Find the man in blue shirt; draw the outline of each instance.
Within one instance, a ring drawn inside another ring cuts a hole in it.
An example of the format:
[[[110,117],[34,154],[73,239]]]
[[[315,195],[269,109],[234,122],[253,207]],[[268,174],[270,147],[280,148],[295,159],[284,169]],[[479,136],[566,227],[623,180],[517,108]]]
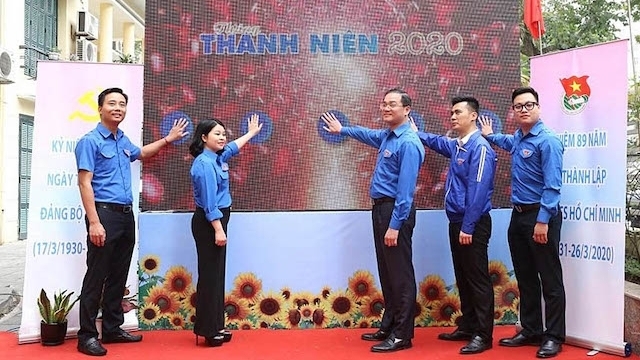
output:
[[[374,352],[388,352],[407,349],[412,346],[411,340],[414,336],[414,311],[417,292],[414,269],[412,262],[412,236],[415,223],[415,209],[413,202],[418,173],[425,156],[425,152],[416,133],[411,129],[408,118],[411,107],[411,99],[405,91],[398,89],[391,89],[385,93],[384,99],[380,106],[383,121],[389,126],[385,130],[374,130],[362,127],[343,127],[333,114],[325,113],[322,117],[326,125],[324,130],[349,136],[378,149],[378,154],[369,192],[373,202],[372,216],[374,239],[380,280],[385,303],[385,309],[380,329],[375,333],[362,335],[363,340],[382,341],[370,349]]]
[[[142,340],[142,335],[133,335],[121,329],[124,319],[121,302],[123,298],[129,269],[135,242],[135,223],[132,210],[133,198],[131,187],[131,176],[130,163],[138,159],[144,160],[156,155],[164,146],[187,135],[185,129],[188,123],[185,119],[177,120],[167,136],[140,149],[132,143],[119,127],[126,115],[128,97],[120,88],[108,88],[98,95],[98,111],[101,119],[96,128],[85,135],[78,141],[75,151],[78,174],[78,183],[85,214],[85,222],[87,230],[87,270],[83,282],[80,297],[80,329],[78,333],[78,351],[93,356],[104,356],[107,352],[98,340],[98,334],[95,323],[99,308],[102,307],[102,343],[138,342]]]
[[[479,101],[472,97],[457,97],[452,99],[451,122],[453,131],[457,132],[458,138],[454,138],[422,132],[418,132],[419,137],[424,145],[450,159],[445,189],[445,208],[449,223],[449,237],[455,276],[461,303],[462,317],[455,332],[439,334],[439,339],[452,341],[463,340],[470,341],[460,349],[460,354],[471,354],[480,353],[492,347],[492,339],[494,316],[494,296],[492,283],[488,269],[488,244],[492,228],[491,218],[489,213],[492,207],[491,200],[497,158],[489,143],[483,138],[476,124],[479,112]]]
[[[566,332],[565,313],[566,302],[561,263],[559,257],[559,247],[562,218],[559,208],[560,194],[562,183],[563,145],[556,135],[540,121],[540,109],[537,92],[533,88],[525,87],[514,90],[512,97],[513,109],[520,128],[513,135],[493,134],[490,120],[481,118],[482,133],[490,142],[510,152],[512,156],[512,196],[513,210],[508,232],[508,240],[517,281],[520,293],[520,318],[523,330],[513,337],[500,340],[499,345],[512,347],[536,344],[541,344],[537,352],[537,358],[547,358],[555,356],[561,351],[561,345],[564,341]],[[546,332],[543,328],[541,295],[544,299]]]

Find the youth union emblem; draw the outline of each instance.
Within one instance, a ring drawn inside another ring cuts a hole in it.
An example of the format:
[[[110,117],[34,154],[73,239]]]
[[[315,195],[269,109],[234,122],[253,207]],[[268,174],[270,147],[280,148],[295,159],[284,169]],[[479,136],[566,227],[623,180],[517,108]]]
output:
[[[565,92],[562,101],[562,107],[564,112],[570,115],[574,115],[579,113],[585,109],[590,97],[590,88],[587,82],[588,76],[585,75],[580,77],[574,76],[560,80]]]

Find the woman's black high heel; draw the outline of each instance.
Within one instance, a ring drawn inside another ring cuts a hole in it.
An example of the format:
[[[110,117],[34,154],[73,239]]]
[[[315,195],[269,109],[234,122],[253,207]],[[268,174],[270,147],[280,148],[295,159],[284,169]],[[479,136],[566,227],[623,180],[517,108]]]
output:
[[[215,347],[220,346],[224,343],[222,342],[227,342],[229,341],[225,341],[225,338],[223,334],[222,334],[211,337],[205,337],[203,336],[205,340],[205,345],[209,347]],[[196,339],[196,345],[198,345],[198,339],[199,335],[195,335]]]
[[[222,345],[224,341],[224,336],[222,335],[217,335],[213,337],[205,337],[205,344],[210,347],[217,347]]]
[[[223,336],[223,342],[230,342],[232,338],[232,333],[226,330],[223,330],[222,332],[221,330],[219,334]]]

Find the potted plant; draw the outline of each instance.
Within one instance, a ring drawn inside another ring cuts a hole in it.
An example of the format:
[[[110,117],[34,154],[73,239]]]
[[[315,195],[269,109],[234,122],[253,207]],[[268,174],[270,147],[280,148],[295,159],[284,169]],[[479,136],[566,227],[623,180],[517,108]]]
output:
[[[53,306],[44,289],[42,289],[37,302],[40,313],[42,317],[41,326],[41,344],[47,346],[59,345],[64,342],[67,330],[67,317],[70,311],[79,299],[79,296],[71,302],[72,292],[68,294],[65,291],[54,293],[54,299]]]
[[[120,54],[118,59],[117,59],[113,62],[120,63],[134,63],[135,61],[134,56],[130,54]]]

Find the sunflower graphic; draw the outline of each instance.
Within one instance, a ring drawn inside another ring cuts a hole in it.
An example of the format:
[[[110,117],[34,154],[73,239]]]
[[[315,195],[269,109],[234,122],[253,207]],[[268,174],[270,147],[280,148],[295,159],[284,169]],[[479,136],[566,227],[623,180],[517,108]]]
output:
[[[164,286],[171,292],[182,298],[184,298],[188,292],[192,284],[192,276],[186,268],[182,266],[172,266],[167,272],[165,278]]]
[[[299,310],[302,318],[302,320],[312,320],[313,314],[314,309],[309,305],[302,305]]]
[[[302,319],[302,316],[300,311],[296,308],[292,308],[287,311],[287,315],[285,319],[284,323],[290,328],[298,327],[299,324]]]
[[[283,311],[283,306],[284,300],[281,294],[277,294],[273,292],[268,292],[260,296],[256,304],[257,313],[262,320],[268,323],[278,320],[282,317]]]
[[[148,255],[139,260],[139,265],[140,267],[144,273],[151,275],[155,274],[159,269],[160,265],[160,258],[154,255]]]
[[[156,285],[150,289],[145,301],[148,303],[156,305],[159,309],[161,314],[168,314],[176,312],[180,308],[180,303],[173,293],[171,293],[165,288],[160,285]]]
[[[432,312],[432,316],[436,322],[441,323],[451,323],[452,315],[456,312],[460,310],[460,300],[458,296],[451,294],[447,294],[440,302],[438,306],[434,308]]]
[[[330,294],[327,300],[330,307],[331,314],[335,316],[337,320],[341,323],[351,318],[355,314],[357,305],[356,306],[355,301],[351,293],[344,291],[337,291]]]
[[[154,325],[156,321],[160,319],[160,310],[158,306],[154,304],[150,303],[145,303],[143,307],[140,309],[139,314],[140,320],[145,324],[150,325]]]
[[[510,308],[510,310],[516,313],[516,315],[519,311],[520,298],[519,297],[514,299]]]
[[[444,299],[447,293],[446,285],[443,279],[438,275],[428,275],[420,282],[419,289],[420,297],[423,301],[426,306],[433,305],[432,303]]]
[[[369,318],[381,318],[383,311],[385,305],[383,295],[379,292],[375,292],[369,297],[363,299],[362,304],[360,308],[364,317]]]
[[[173,329],[180,330],[184,328],[184,326],[185,322],[183,316],[178,313],[174,313],[169,317],[170,323]]]
[[[325,285],[322,289],[320,294],[321,298],[327,300],[332,291],[330,287]]]
[[[414,325],[418,325],[424,322],[429,315],[430,313],[430,309],[419,301],[415,301],[414,320]]]
[[[258,301],[259,295],[262,289],[262,283],[253,273],[249,272],[250,273],[242,273],[237,276],[234,281],[234,288],[232,292],[236,297],[246,299],[250,304],[254,304]]]
[[[498,321],[501,320],[505,313],[505,308],[501,307],[495,307],[494,310],[494,320]]]
[[[224,309],[229,319],[233,321],[246,319],[250,312],[250,308],[247,299],[239,298],[232,294],[225,295],[224,305]]]
[[[497,294],[498,292],[497,305],[501,307],[511,307],[515,299],[520,297],[519,290],[517,284],[517,282],[512,280],[502,287],[498,289]]]
[[[191,312],[195,311],[197,300],[197,294],[195,290],[191,285],[187,290],[184,297],[181,301],[181,307],[186,310],[186,311]]]
[[[356,327],[359,328],[369,328],[371,327],[371,323],[368,319],[364,318],[362,318],[356,323]]]
[[[462,318],[462,314],[461,310],[458,310],[452,314],[451,319],[448,325],[458,325]]]
[[[291,296],[291,290],[290,288],[285,286],[280,290],[282,295],[285,300],[289,300]]]
[[[352,294],[355,301],[361,301],[365,297],[369,296],[376,291],[374,284],[374,279],[372,274],[368,271],[362,270],[358,270],[349,278],[348,285],[348,289]]]
[[[316,328],[323,328],[327,326],[329,322],[327,311],[324,307],[320,306],[318,306],[314,311],[312,317],[313,323]]]
[[[189,312],[187,318],[187,322],[192,324],[195,323],[196,319],[196,317],[195,312]]]
[[[494,287],[504,286],[508,282],[510,278],[506,267],[501,261],[495,260],[489,261],[489,274],[491,278],[492,283]]]
[[[314,298],[317,297],[313,294],[309,292],[298,292],[300,293],[295,293],[291,295],[291,303],[295,306],[299,308],[304,305],[309,305],[314,304]]]
[[[252,322],[248,320],[241,320],[238,324],[238,329],[241,330],[251,330],[256,328]]]

